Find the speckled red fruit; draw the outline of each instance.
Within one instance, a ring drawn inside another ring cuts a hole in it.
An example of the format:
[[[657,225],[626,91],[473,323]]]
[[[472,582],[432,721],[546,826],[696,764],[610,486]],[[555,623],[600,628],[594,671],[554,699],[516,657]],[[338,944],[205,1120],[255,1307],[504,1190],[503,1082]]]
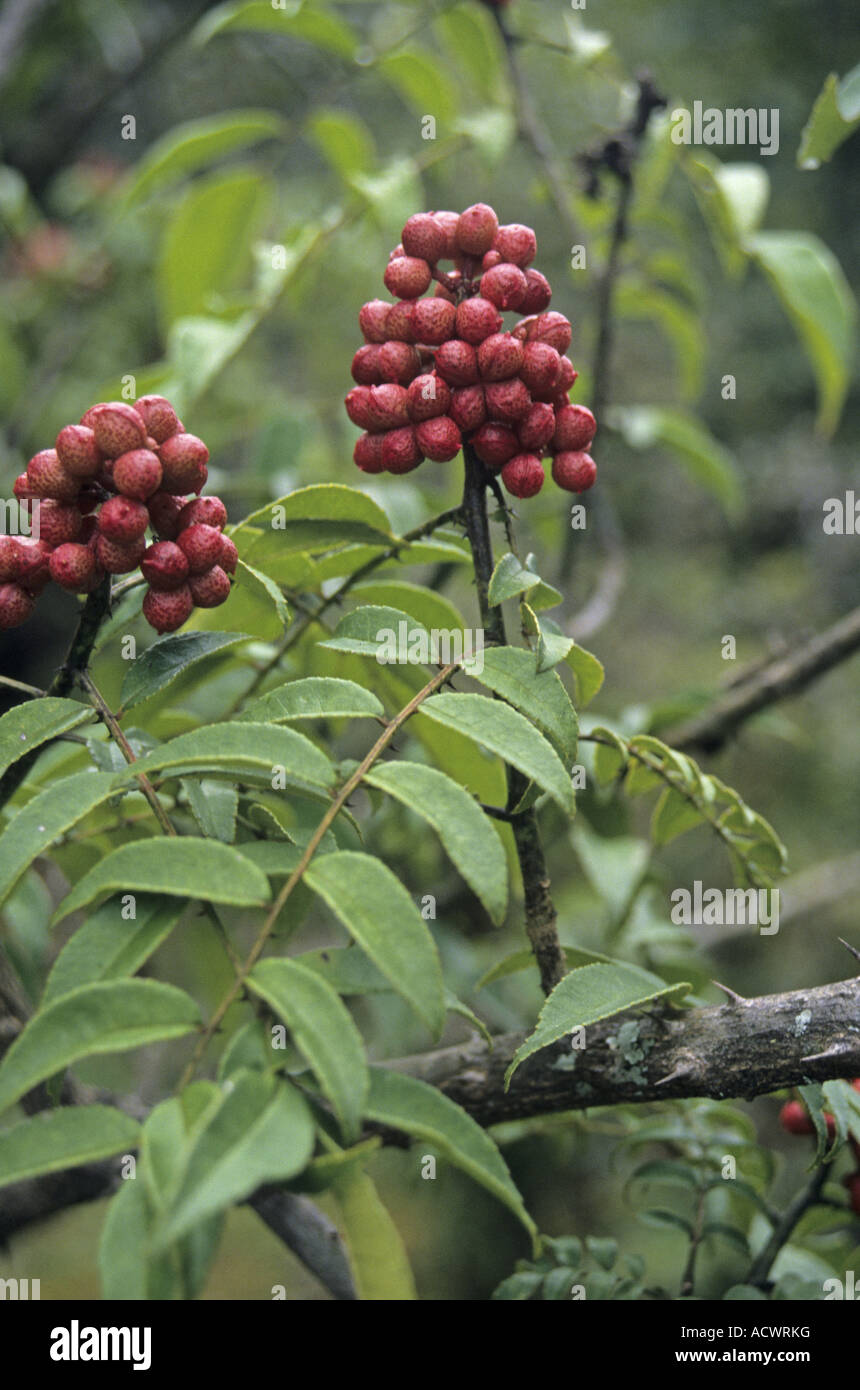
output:
[[[563,355],[560,358],[558,375],[555,385],[556,393],[566,396],[577,379],[579,374],[568,357]]]
[[[430,266],[425,259],[404,255],[391,260],[385,270],[383,278],[387,289],[393,294],[402,299],[414,299],[427,292],[432,279]]]
[[[553,436],[556,418],[552,405],[545,402],[535,402],[524,417],[517,424],[517,434],[523,450],[540,454],[546,450]]]
[[[452,398],[451,390],[445,381],[435,373],[423,373],[412,381],[407,390],[409,418],[412,422],[417,423],[448,413]]]
[[[135,408],[124,402],[110,402],[97,405],[87,412],[80,422],[92,428],[98,448],[110,458],[115,458],[124,453],[144,446],[148,430],[141,415]]]
[[[409,400],[406,388],[401,385],[393,383],[386,383],[370,389],[369,414],[372,421],[370,432],[375,433],[406,426],[409,422]]]
[[[169,541],[159,541],[148,546],[140,564],[142,574],[153,589],[168,591],[178,588],[187,580],[189,573],[189,563],[184,551],[176,543]]]
[[[492,268],[482,275],[480,285],[481,295],[492,302],[499,310],[515,310],[519,309],[525,297],[527,287],[525,275],[519,267],[504,262]]]
[[[471,433],[480,427],[487,418],[486,401],[483,387],[478,385],[460,388],[452,393],[451,402],[448,413],[463,433]]]
[[[148,434],[156,443],[160,444],[173,435],[182,431],[182,425],[171,403],[161,395],[146,395],[137,400],[134,407],[143,420]]]
[[[454,458],[461,448],[461,433],[455,422],[449,416],[440,416],[421,423],[416,428],[416,438],[419,449],[430,461],[447,462]]]
[[[438,345],[452,337],[455,331],[456,313],[455,306],[442,298],[427,298],[414,301],[410,309],[410,323],[415,341],[423,344]]]
[[[525,272],[526,282],[526,288],[523,300],[519,307],[520,312],[527,315],[537,314],[545,310],[551,301],[552,293],[551,287],[547,279],[540,272],[530,268]]]
[[[396,475],[411,471],[423,461],[423,455],[417,441],[415,429],[411,426],[389,430],[383,437],[381,456],[384,469]]]
[[[498,422],[488,422],[480,427],[472,439],[471,444],[479,458],[490,468],[497,471],[521,450],[517,436],[511,428]]]
[[[482,256],[492,247],[499,228],[498,219],[494,210],[488,204],[478,203],[466,209],[459,217],[456,232],[456,243],[458,250],[473,256]]]
[[[147,548],[145,538],[141,536],[126,544],[111,541],[106,535],[98,532],[93,543],[98,561],[102,568],[109,574],[124,574],[129,573],[138,567]]]
[[[232,538],[222,534],[221,539],[221,551],[218,562],[221,568],[231,574],[235,574],[238,563],[238,550]]]
[[[80,480],[69,473],[60,461],[56,449],[44,449],[32,457],[27,466],[28,487],[34,497],[53,498],[60,501],[70,501],[76,499],[80,486]]]
[[[153,531],[162,539],[173,540],[178,532],[178,518],[185,504],[183,497],[170,494],[163,491],[159,491],[149,498],[147,504]]]
[[[55,447],[61,464],[68,474],[78,479],[94,477],[99,471],[102,463],[102,455],[96,443],[93,431],[86,426],[70,424],[61,429],[56,438]]]
[[[370,388],[365,386],[355,386],[345,397],[344,404],[350,420],[360,428],[368,429],[372,417],[370,407]]]
[[[488,382],[485,387],[485,393],[489,417],[506,422],[514,422],[522,418],[528,411],[532,403],[528,389],[518,377],[498,382]]]
[[[120,544],[129,544],[144,534],[150,519],[147,507],[140,501],[124,496],[117,496],[109,499],[103,504],[98,517],[98,529],[108,539]]]
[[[378,364],[382,382],[394,382],[407,386],[420,370],[420,360],[414,346],[401,341],[389,341],[379,346]]]
[[[509,333],[496,333],[483,341],[477,349],[478,366],[481,377],[486,381],[501,381],[516,376],[520,371],[524,358],[523,345]]]
[[[488,337],[499,332],[502,326],[502,317],[495,305],[481,296],[476,296],[462,302],[456,309],[456,330],[458,339],[477,346]]]
[[[557,351],[547,343],[539,342],[526,342],[523,347],[523,360],[519,374],[535,400],[549,400],[557,391],[557,382],[561,358]]]
[[[34,597],[18,584],[14,583],[0,584],[0,629],[5,630],[16,627],[27,621],[34,611],[35,603]]]
[[[597,470],[595,462],[588,453],[579,451],[562,451],[554,455],[552,467],[552,476],[557,485],[567,491],[581,493],[591,488],[595,482]]]
[[[531,453],[522,453],[516,455],[506,463],[501,472],[502,481],[508,492],[517,497],[525,499],[537,495],[544,483],[544,471],[539,457]]]
[[[528,333],[528,341],[542,341],[550,344],[561,354],[566,352],[571,340],[572,332],[569,320],[563,315],[555,311],[550,311],[537,315],[529,326]]]
[[[479,381],[477,354],[472,345],[460,339],[452,339],[440,345],[435,354],[435,365],[437,373],[450,385],[459,387],[475,384]]]
[[[357,350],[352,360],[351,373],[355,383],[362,385],[371,385],[378,384],[381,380],[379,365],[379,344],[367,344]]]
[[[179,532],[176,543],[186,556],[191,574],[201,574],[219,561],[221,550],[221,532],[214,527],[201,523],[195,523]]]
[[[49,562],[53,547],[44,540],[21,536],[15,539],[19,550],[19,567],[16,579],[27,591],[35,594],[40,593],[50,580]]]
[[[157,455],[148,449],[143,448],[130,451],[118,457],[115,461],[113,471],[114,482],[120,494],[142,501],[146,500],[159,489],[162,481],[162,466]]]
[[[440,259],[452,260],[457,251],[456,233],[459,220],[459,213],[449,210],[437,210],[432,213],[434,220],[443,230],[445,237],[445,244]]]
[[[359,312],[359,327],[368,344],[379,344],[388,340],[389,336],[386,325],[389,311],[392,306],[386,301],[375,299],[364,304]]]
[[[152,627],[160,634],[175,631],[187,621],[193,611],[194,603],[190,589],[186,584],[178,589],[168,592],[149,589],[144,598],[142,608],[143,615]]]
[[[488,271],[501,263],[505,259],[500,252],[494,249],[491,249],[483,255],[481,262],[481,269],[482,273]]]
[[[202,608],[213,608],[221,605],[229,597],[231,585],[227,574],[219,565],[215,565],[202,574],[192,576],[189,580],[189,586],[195,606]]]
[[[382,459],[382,450],[385,433],[366,433],[356,441],[353,451],[353,459],[356,465],[363,471],[370,474],[375,474],[384,471],[384,465]]]
[[[386,333],[386,340],[414,343],[415,339],[411,321],[412,311],[414,301],[404,300],[388,306],[388,310],[385,321]]]
[[[77,506],[49,499],[33,504],[32,535],[53,547],[68,541],[78,540],[83,519]]]
[[[48,563],[51,578],[62,588],[71,592],[88,593],[98,586],[102,576],[97,560],[92,548],[86,544],[72,542],[60,545],[51,553]]]
[[[0,584],[17,579],[21,572],[22,566],[20,549],[16,537],[3,534],[0,538]]]
[[[420,258],[432,265],[444,256],[447,248],[447,237],[445,229],[432,213],[418,213],[410,217],[404,226],[401,241],[407,256]]]
[[[204,442],[192,434],[182,433],[171,436],[161,447],[160,456],[163,473],[162,490],[172,493],[198,492],[205,479],[200,477],[209,459],[209,451]]]
[[[31,488],[26,471],[16,477],[12,487],[13,495],[20,501],[32,500],[36,495]]]
[[[535,256],[537,248],[536,237],[532,228],[522,224],[500,225],[493,242],[493,249],[498,252],[503,260],[523,269],[528,266]]]
[[[227,523],[227,509],[221,498],[215,495],[209,495],[204,497],[194,498],[183,506],[178,518],[178,529],[181,530],[195,523],[202,523],[220,529]]]
[[[554,447],[560,451],[580,451],[588,448],[594,437],[596,430],[596,422],[592,412],[582,405],[570,404],[557,412],[553,441]]]

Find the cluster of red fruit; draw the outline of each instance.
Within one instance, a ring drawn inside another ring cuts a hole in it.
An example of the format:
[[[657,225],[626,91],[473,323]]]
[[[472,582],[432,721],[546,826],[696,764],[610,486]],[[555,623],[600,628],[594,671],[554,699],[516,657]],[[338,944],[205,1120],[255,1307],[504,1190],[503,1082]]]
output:
[[[779,1117],[782,1127],[791,1135],[812,1135],[816,1131],[813,1122],[805,1106],[800,1100],[794,1099],[786,1102],[781,1108]],[[860,1216],[860,1166],[843,1179],[843,1185],[847,1188],[851,1207],[854,1213]],[[832,1114],[825,1112],[825,1121],[827,1126],[828,1136],[831,1142],[835,1135],[835,1121]],[[852,1136],[850,1143],[855,1157],[860,1165],[860,1142]],[[860,1091],[860,1078],[855,1078],[851,1084],[855,1090]]]
[[[521,499],[535,495],[544,483],[543,455],[552,455],[552,479],[564,490],[581,493],[593,485],[597,469],[588,451],[597,426],[589,409],[569,402],[569,392],[578,374],[565,354],[571,340],[571,324],[562,314],[548,310],[552,290],[544,275],[529,266],[537,250],[534,230],[521,224],[500,225],[492,207],[479,203],[462,212],[419,213],[409,218],[386,269],[383,282],[398,302],[374,300],[362,306],[358,319],[365,341],[352,360],[352,375],[357,384],[344,400],[348,416],[365,432],[355,444],[354,461],[366,473],[407,473],[426,459],[451,461],[466,442],[490,470],[499,473],[508,492]],[[522,315],[510,331],[503,331],[503,310]],[[442,260],[454,263],[446,273],[438,268]],[[425,294],[435,279],[434,295]]]
[[[166,398],[153,395],[139,398],[133,406],[123,402],[100,403],[90,408],[78,423],[61,428],[54,447],[38,452],[15,482],[13,492],[30,519],[33,535],[0,536],[0,629],[18,626],[31,615],[38,595],[51,580],[67,591],[84,594],[94,591],[106,575],[128,574],[140,567],[148,588],[142,605],[145,618],[160,633],[175,631],[189,618],[194,607],[215,607],[226,601],[237,562],[236,546],[222,532],[228,516],[221,498],[185,495],[200,493],[206,481],[209,452],[202,440],[187,432]],[[147,545],[147,528],[158,538]]]

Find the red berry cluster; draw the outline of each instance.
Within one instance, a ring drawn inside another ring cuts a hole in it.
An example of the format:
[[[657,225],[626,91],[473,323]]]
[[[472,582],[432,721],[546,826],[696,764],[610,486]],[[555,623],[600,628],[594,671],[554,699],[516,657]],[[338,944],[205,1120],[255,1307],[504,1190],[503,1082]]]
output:
[[[38,452],[15,482],[13,493],[29,514],[38,537],[0,535],[0,629],[16,627],[30,617],[38,596],[51,580],[67,591],[83,594],[91,593],[106,575],[126,574],[140,567],[148,586],[142,613],[159,633],[176,631],[189,617],[194,607],[215,607],[226,601],[237,562],[236,546],[222,532],[228,516],[220,498],[198,496],[207,480],[209,451],[203,441],[187,432],[167,399],[153,395],[139,398],[133,406],[123,402],[98,403],[89,409],[78,424],[65,425],[56,437],[55,447]],[[148,527],[157,539],[147,545]]]
[[[780,1110],[779,1119],[783,1128],[792,1135],[813,1135],[816,1129],[803,1103],[794,1098],[786,1102]],[[858,1163],[858,1168],[843,1179],[843,1184],[847,1188],[851,1207],[854,1213],[860,1216],[860,1141],[852,1137],[850,1143],[854,1156]],[[828,1137],[832,1142],[836,1132],[834,1116],[825,1112]],[[860,1078],[855,1078],[851,1083],[854,1089],[860,1091]]]
[[[419,213],[409,218],[382,278],[397,302],[374,300],[361,307],[359,322],[365,341],[352,360],[352,376],[357,384],[344,399],[348,416],[364,432],[355,444],[354,461],[366,473],[407,473],[426,459],[451,461],[466,442],[492,472],[499,472],[507,491],[520,499],[535,495],[544,483],[543,455],[552,455],[552,479],[564,490],[581,493],[593,485],[597,469],[588,451],[597,426],[589,409],[569,402],[569,392],[578,375],[566,353],[572,337],[568,318],[548,309],[552,289],[543,274],[530,267],[537,249],[534,230],[521,224],[499,225],[495,210],[481,202],[462,212]],[[510,331],[504,331],[502,314],[509,310],[522,315]],[[445,261],[453,263],[447,272],[438,267]],[[434,295],[426,294],[435,279]]]

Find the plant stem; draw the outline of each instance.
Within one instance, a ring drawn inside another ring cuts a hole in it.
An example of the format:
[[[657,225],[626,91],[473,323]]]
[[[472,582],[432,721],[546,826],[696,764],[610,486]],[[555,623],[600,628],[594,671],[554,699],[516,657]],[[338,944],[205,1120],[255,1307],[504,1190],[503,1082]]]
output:
[[[830,1172],[830,1163],[824,1163],[816,1169],[806,1186],[797,1194],[785,1211],[766,1244],[755,1258],[745,1282],[750,1285],[760,1288],[766,1285],[771,1268],[782,1248],[789,1239],[794,1229],[807,1210],[818,1203],[821,1190]]]
[[[706,1194],[703,1188],[699,1194],[694,1222],[694,1228],[690,1243],[688,1254],[680,1285],[679,1298],[692,1297],[695,1285],[695,1272],[696,1260],[703,1236],[704,1230],[705,1200]]]
[[[531,809],[512,820],[512,827],[524,888],[526,929],[539,969],[542,988],[547,995],[565,974],[566,966],[556,927],[557,914],[550,892],[550,883],[535,811]],[[501,605],[490,606],[488,596],[489,584],[494,564],[487,512],[486,491],[490,485],[490,475],[467,443],[464,447],[465,479],[462,511],[472,552],[481,619],[487,645],[506,645],[506,635]],[[526,790],[529,780],[516,769],[508,766],[508,811],[514,811]]]

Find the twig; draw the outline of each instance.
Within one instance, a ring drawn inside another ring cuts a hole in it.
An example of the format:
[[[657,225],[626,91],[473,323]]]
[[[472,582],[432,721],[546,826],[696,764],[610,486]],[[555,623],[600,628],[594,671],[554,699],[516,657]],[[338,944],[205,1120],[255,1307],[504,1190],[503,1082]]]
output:
[[[770,1271],[779,1253],[790,1237],[797,1224],[808,1209],[817,1204],[822,1188],[830,1173],[830,1163],[823,1163],[815,1170],[807,1184],[794,1198],[785,1211],[765,1245],[753,1261],[745,1282],[753,1287],[762,1288],[767,1282]]]
[[[680,1284],[679,1293],[680,1298],[691,1297],[694,1292],[696,1259],[703,1239],[705,1210],[706,1191],[703,1187],[699,1192],[694,1222],[694,1227],[687,1258]]]

